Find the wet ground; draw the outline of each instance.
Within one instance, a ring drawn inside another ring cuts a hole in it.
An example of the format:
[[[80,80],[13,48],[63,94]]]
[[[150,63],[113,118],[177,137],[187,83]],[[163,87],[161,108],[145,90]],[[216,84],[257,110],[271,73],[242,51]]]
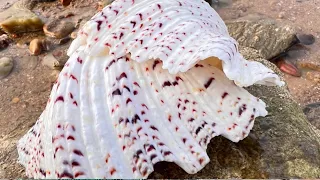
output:
[[[0,178],[15,178],[24,177],[24,172],[22,167],[16,163],[17,154],[16,151],[16,142],[33,124],[39,116],[45,107],[52,83],[55,81],[57,73],[53,70],[42,64],[43,58],[46,54],[46,52],[38,56],[31,56],[28,50],[28,46],[22,40],[19,44],[17,40],[3,51],[0,51],[0,57],[12,57],[14,61],[14,68],[8,77],[0,80],[0,168]],[[238,18],[253,13],[260,13],[282,21],[290,22],[300,32],[313,34],[316,38],[316,42],[313,45],[304,47],[290,53],[289,60],[302,66],[309,68],[303,68],[303,76],[299,78],[286,75],[287,82],[294,98],[302,105],[318,102],[320,101],[320,82],[316,82],[313,76],[310,79],[310,72],[317,74],[320,70],[320,29],[320,1],[316,0],[271,0],[267,1],[263,0],[235,0],[231,5],[229,0],[227,6],[218,6],[218,11],[225,20]],[[96,12],[97,0],[74,0],[76,2],[67,7],[63,7],[57,2],[39,5],[35,7],[34,11],[45,21],[59,17],[59,15],[70,12],[74,14],[70,19],[76,23],[81,19],[86,19],[91,16]],[[11,5],[15,0],[0,0],[0,12]],[[64,45],[56,47],[55,50],[63,50],[67,48],[70,42]]]

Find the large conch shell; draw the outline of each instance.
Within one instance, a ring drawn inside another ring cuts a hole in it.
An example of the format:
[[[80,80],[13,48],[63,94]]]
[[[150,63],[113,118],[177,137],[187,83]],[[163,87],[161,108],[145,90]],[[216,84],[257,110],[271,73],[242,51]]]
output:
[[[18,143],[19,162],[25,166],[28,177],[41,178],[146,178],[153,170],[153,165],[160,161],[168,161],[176,163],[189,173],[195,173],[202,169],[210,160],[206,152],[207,145],[213,137],[221,135],[236,143],[247,136],[251,129],[257,116],[263,116],[267,114],[265,103],[250,94],[241,87],[254,84],[279,85],[283,84],[275,73],[259,63],[246,61],[238,52],[236,43],[228,34],[226,26],[215,11],[204,0],[116,0],[87,22],[71,45],[68,52],[70,57],[53,88],[46,108],[34,126]]]

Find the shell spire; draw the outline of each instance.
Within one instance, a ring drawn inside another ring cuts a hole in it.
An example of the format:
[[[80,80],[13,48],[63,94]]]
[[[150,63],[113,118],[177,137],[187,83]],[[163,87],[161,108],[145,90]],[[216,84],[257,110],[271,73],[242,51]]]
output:
[[[70,57],[53,87],[46,108],[36,123],[18,143],[19,162],[25,166],[28,177],[42,178],[146,178],[154,170],[153,165],[161,161],[175,162],[189,173],[197,173],[210,161],[206,151],[208,144],[213,137],[221,135],[237,143],[248,135],[256,117],[267,115],[265,103],[253,96],[240,86],[250,86],[254,83],[271,85],[282,84],[277,75],[259,63],[246,61],[238,52],[236,42],[229,36],[225,25],[216,12],[205,2],[201,0],[186,1],[180,0],[116,0],[88,21],[70,47],[68,53]]]

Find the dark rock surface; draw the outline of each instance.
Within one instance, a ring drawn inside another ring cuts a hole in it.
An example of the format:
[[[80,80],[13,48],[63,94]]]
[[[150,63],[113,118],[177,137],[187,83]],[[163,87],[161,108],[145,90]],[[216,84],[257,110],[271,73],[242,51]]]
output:
[[[306,105],[304,109],[303,110],[307,117],[307,118],[310,122],[312,124],[318,129],[320,130],[320,102],[316,103]]]
[[[248,47],[258,50],[264,59],[270,59],[278,55],[283,52],[287,49],[293,44],[297,43],[296,32],[293,27],[283,23],[280,23],[274,20],[264,16],[256,14],[252,14],[235,20],[226,21],[227,26],[230,34],[241,46]]]

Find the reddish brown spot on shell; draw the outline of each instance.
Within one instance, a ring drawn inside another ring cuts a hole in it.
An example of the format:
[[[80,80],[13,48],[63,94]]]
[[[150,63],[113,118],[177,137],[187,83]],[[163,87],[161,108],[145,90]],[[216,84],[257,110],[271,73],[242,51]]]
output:
[[[149,169],[145,168],[142,173],[142,176],[146,176],[147,172],[147,170]]]
[[[227,96],[228,96],[228,93],[226,92],[224,92],[222,96],[222,100],[223,99]]]
[[[75,173],[75,178],[76,178],[82,175],[85,175],[85,173],[81,171]]]
[[[126,102],[127,105],[129,102],[133,102],[132,101],[129,97]]]
[[[204,85],[205,88],[207,89],[211,84],[215,78],[210,78]]]
[[[97,30],[100,31],[101,27],[103,21],[96,21],[98,25],[97,26]]]
[[[73,179],[73,175],[70,173],[66,171],[63,171],[63,173],[57,177],[62,178],[69,178]]]
[[[150,129],[157,131],[159,130],[154,126],[153,125],[149,127],[152,128]]]
[[[55,103],[60,102],[58,101],[64,102],[64,100],[63,96],[60,96],[56,98]]]
[[[137,133],[139,133],[142,129],[142,127],[140,127],[137,129]]]
[[[127,76],[125,72],[123,72],[120,76],[115,79],[118,81],[119,81],[123,78],[127,78]]]
[[[247,108],[246,109],[246,104],[243,104],[239,109],[239,118],[243,113],[244,112],[245,112]]]
[[[116,171],[116,169],[115,168],[111,168],[110,173],[112,176]]]
[[[68,136],[67,139],[68,140],[74,140],[76,139],[72,136]]]
[[[78,83],[79,83],[77,78],[73,75],[71,73],[70,78],[76,81],[78,85]]]
[[[152,154],[150,157],[151,162],[155,157],[156,159],[157,155],[156,154]]]
[[[74,151],[73,149],[73,153],[77,154],[79,156],[83,156],[82,152],[79,150],[75,149]]]
[[[81,165],[76,161],[72,161],[71,165],[72,163],[72,167],[79,166]]]
[[[201,159],[200,157],[199,162],[201,165],[204,161],[204,159],[202,158]]]
[[[73,99],[73,94],[71,93],[69,93],[70,98]]]
[[[186,143],[186,140],[188,139],[184,138],[182,139],[183,143]]]

